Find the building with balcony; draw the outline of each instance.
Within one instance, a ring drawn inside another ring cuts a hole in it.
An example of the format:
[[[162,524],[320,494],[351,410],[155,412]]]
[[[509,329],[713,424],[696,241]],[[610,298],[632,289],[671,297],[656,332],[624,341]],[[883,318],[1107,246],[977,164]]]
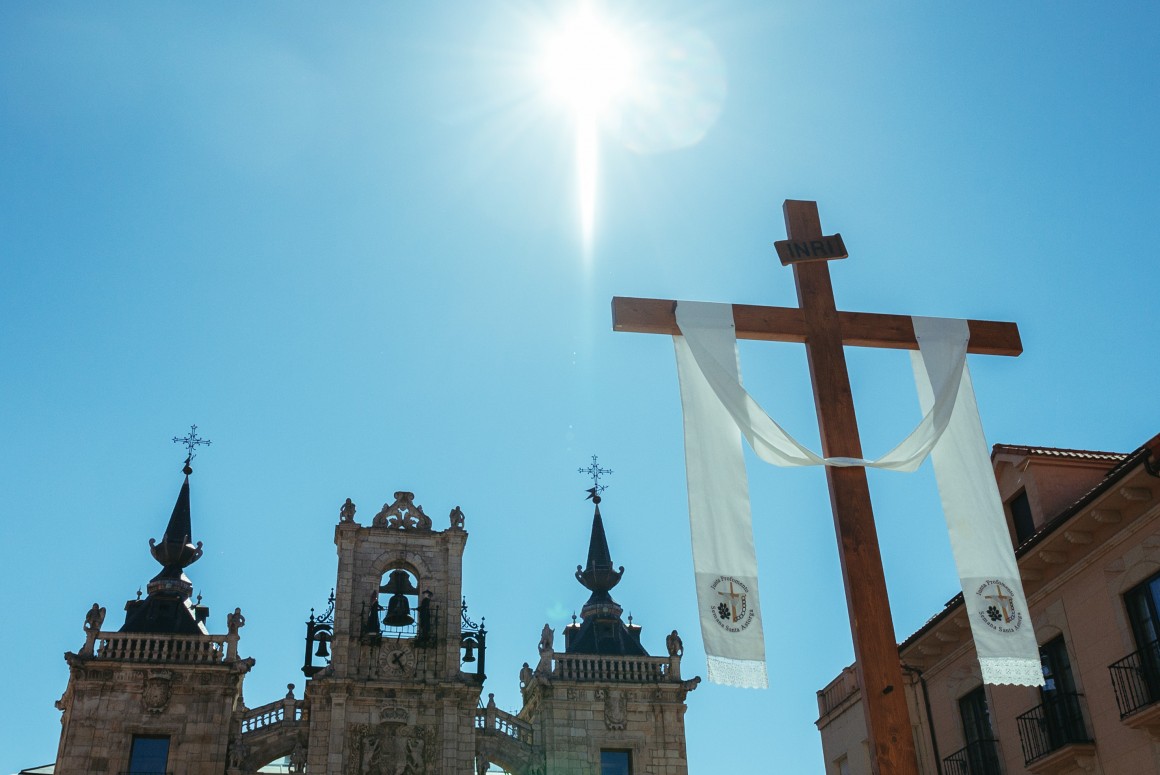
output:
[[[1035,775],[1160,773],[1160,566],[1160,434],[1130,453],[995,445],[992,460],[1039,644],[1045,680],[1044,688],[983,685],[961,593],[899,646],[920,773],[927,775]],[[819,720],[827,775],[861,775],[871,773],[856,670],[849,666],[818,693]]]
[[[609,594],[625,570],[613,567],[598,504],[594,512],[587,566],[577,569],[576,579],[592,593],[577,619],[563,629],[564,651],[556,652],[554,632],[545,624],[534,669],[526,662],[520,674],[524,706],[515,714],[498,709],[491,695],[483,702],[487,631],[468,616],[462,590],[462,560],[468,536],[462,510],[451,509],[446,529],[438,530],[411,493],[399,491],[365,526],[355,520],[356,506],[348,499],[340,509],[334,537],[338,556],[337,582],[326,610],[306,621],[305,688],[257,707],[246,706],[242,683],[256,660],[238,655],[244,618],[239,607],[226,616],[227,633],[214,635],[206,628],[209,612],[184,571],[202,556],[202,544],[192,542],[189,458],[178,498],[160,541],[150,541],[152,556],[163,568],[148,584],[148,597],[128,601],[123,626],[105,630],[105,608],[95,603],[85,617],[85,645],[66,656],[71,675],[61,700],[62,730],[55,764],[22,771],[31,775],[237,775],[282,771],[337,775],[478,775],[498,767],[513,775],[687,775],[684,726],[685,698],[700,679],[681,679],[681,640],[674,630],[666,639],[666,655],[652,657],[641,642],[641,627],[621,619],[622,609]]]

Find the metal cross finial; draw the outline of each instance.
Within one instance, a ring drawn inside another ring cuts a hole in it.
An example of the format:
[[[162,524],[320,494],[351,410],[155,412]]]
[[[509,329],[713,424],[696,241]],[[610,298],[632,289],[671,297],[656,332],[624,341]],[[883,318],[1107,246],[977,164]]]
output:
[[[192,425],[190,433],[184,437],[173,437],[173,443],[180,443],[186,446],[187,452],[186,467],[194,456],[194,450],[196,446],[203,445],[208,446],[212,444],[211,440],[199,438],[196,433],[198,425]]]
[[[593,487],[589,492],[594,496],[607,489],[607,485],[600,484],[599,480],[601,475],[610,475],[614,472],[610,469],[601,468],[598,464],[596,455],[592,455],[592,464],[586,468],[582,467],[578,468],[578,473],[584,473],[593,479]]]

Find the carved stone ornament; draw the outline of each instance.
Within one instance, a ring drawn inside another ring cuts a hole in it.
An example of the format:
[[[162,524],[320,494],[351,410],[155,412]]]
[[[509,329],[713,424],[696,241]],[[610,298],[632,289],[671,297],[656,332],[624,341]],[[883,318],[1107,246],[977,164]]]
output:
[[[306,741],[299,737],[295,744],[295,746],[288,757],[291,772],[296,773],[304,773],[306,769],[308,751]]]
[[[394,493],[395,502],[389,505],[384,504],[383,508],[373,519],[373,526],[399,529],[404,530],[423,530],[428,531],[432,529],[432,520],[423,512],[422,507],[413,503],[414,493],[400,491]]]
[[[625,729],[627,722],[627,696],[623,691],[616,689],[611,689],[607,692],[604,702],[604,719],[606,726],[609,730],[617,731]]]
[[[161,713],[166,709],[172,693],[172,674],[168,671],[159,670],[150,671],[146,677],[142,693],[142,703],[145,710],[152,713]]]
[[[392,706],[388,706],[381,709],[379,715],[380,721],[384,723],[407,724],[410,718],[408,711],[404,708]]]
[[[352,502],[351,498],[347,498],[344,503],[340,508],[339,520],[340,524],[345,523],[353,523],[357,509],[356,505]]]
[[[348,727],[347,738],[348,759],[344,775],[435,775],[436,744],[434,728],[427,726],[409,726],[393,721],[386,721],[376,725],[366,724],[356,724]]]
[[[242,771],[246,768],[249,748],[239,735],[238,737],[231,738],[229,745],[227,756],[228,767],[232,771]]]

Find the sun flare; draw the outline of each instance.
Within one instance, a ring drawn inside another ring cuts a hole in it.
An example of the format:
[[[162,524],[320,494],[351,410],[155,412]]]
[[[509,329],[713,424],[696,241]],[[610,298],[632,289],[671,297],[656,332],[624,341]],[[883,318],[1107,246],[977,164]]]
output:
[[[598,15],[590,4],[585,4],[545,36],[540,62],[541,75],[547,92],[554,101],[565,106],[571,112],[576,134],[576,165],[581,233],[586,248],[590,247],[594,230],[598,181],[600,127],[635,84],[635,53],[632,43],[624,33],[608,20]]]
[[[633,80],[634,60],[632,47],[626,36],[608,21],[599,17],[590,5],[584,5],[546,39],[542,63],[543,75],[551,95],[579,114],[597,118],[616,104],[616,100],[624,95]]]

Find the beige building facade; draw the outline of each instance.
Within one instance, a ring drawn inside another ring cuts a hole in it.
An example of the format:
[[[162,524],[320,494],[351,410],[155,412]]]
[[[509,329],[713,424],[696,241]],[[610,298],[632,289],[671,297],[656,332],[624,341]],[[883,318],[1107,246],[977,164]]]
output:
[[[541,631],[538,654],[519,670],[524,706],[515,714],[498,709],[490,695],[484,700],[487,630],[471,619],[463,602],[462,561],[468,538],[463,511],[454,507],[441,530],[407,492],[401,491],[364,525],[350,499],[340,508],[335,534],[339,570],[328,610],[307,620],[304,690],[251,709],[243,700],[243,680],[256,661],[239,653],[244,617],[239,607],[227,615],[225,635],[207,631],[208,608],[192,598],[193,586],[184,570],[202,556],[201,544],[191,541],[189,459],[185,479],[162,539],[149,542],[162,571],[148,584],[148,596],[129,601],[123,626],[106,629],[104,608],[95,603],[86,616],[84,646],[66,655],[71,676],[61,701],[62,731],[55,765],[27,772],[65,774],[122,773],[141,775],[244,775],[280,761],[291,771],[332,775],[475,775],[500,768],[514,775],[687,775],[684,721],[686,696],[701,680],[681,678],[682,643],[675,630],[666,639],[666,655],[651,656],[641,643],[641,627],[622,620],[622,609],[609,594],[625,570],[613,566],[598,506],[594,510],[587,564],[574,574],[591,596],[564,631],[562,649],[548,624]]]
[[[1046,681],[1045,688],[983,685],[960,593],[899,647],[913,732],[923,775],[1034,775],[1160,773],[1160,435],[1128,454],[998,445],[991,455],[1034,625]],[[863,775],[871,772],[856,671],[850,666],[818,693],[820,731],[827,775]]]

